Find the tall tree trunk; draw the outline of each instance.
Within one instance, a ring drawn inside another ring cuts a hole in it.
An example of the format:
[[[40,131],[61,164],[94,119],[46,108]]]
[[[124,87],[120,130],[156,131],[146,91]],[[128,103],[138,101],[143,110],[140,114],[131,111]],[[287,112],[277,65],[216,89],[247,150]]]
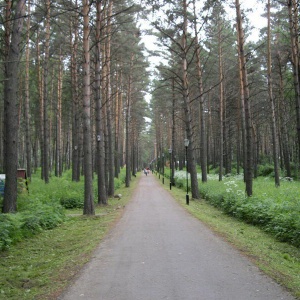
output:
[[[97,169],[98,181],[97,180],[98,188],[98,204],[107,205],[107,195],[105,181],[105,168],[104,145],[104,140],[103,125],[102,114],[101,107],[102,109],[101,88],[101,64],[100,60],[101,54],[101,47],[100,43],[101,37],[101,23],[102,25],[101,16],[101,0],[97,0],[97,10],[96,33],[96,53],[95,78],[96,94],[95,92],[96,100],[96,133],[97,137],[96,156]]]
[[[206,129],[205,122],[204,103],[203,80],[201,61],[200,52],[200,46],[198,38],[197,20],[196,15],[196,9],[195,0],[193,1],[194,15],[194,29],[195,35],[196,55],[197,77],[199,93],[200,113],[200,120],[201,124],[200,129],[201,127],[200,134],[200,145],[201,157],[200,155],[201,162],[202,182],[207,182],[207,158]]]
[[[191,112],[189,92],[188,73],[187,55],[188,50],[187,43],[187,1],[185,0],[183,2],[183,12],[184,22],[182,38],[182,70],[183,98],[185,114],[186,130],[188,140],[189,138],[188,155],[188,162],[189,170],[191,177],[191,188],[192,198],[199,199],[199,191],[198,184],[196,167],[196,163],[194,145],[194,137]]]
[[[40,150],[41,154],[40,156],[41,162],[40,160],[41,172],[41,178],[43,181],[44,177],[44,110],[43,89],[43,79],[42,81],[43,74],[41,64],[40,42],[40,30],[38,26],[37,33],[36,42],[36,46],[37,52],[36,50],[37,62],[37,68],[38,84],[39,106],[39,117],[38,121],[39,127],[39,131],[38,136],[40,144]]]
[[[12,0],[8,0],[6,1],[5,14],[5,20],[4,27],[5,25],[4,40],[4,48],[3,52],[4,61],[5,61],[9,62],[8,58],[10,49],[11,29],[11,22],[12,4]],[[3,116],[3,154],[1,158],[3,161],[3,170],[5,174],[5,156],[6,151],[5,146],[6,140],[5,133],[6,135],[5,120],[5,102],[4,100],[4,105],[3,110],[4,108],[4,114],[2,115],[1,113],[1,117]],[[6,79],[8,72],[8,64],[4,62],[4,76]],[[8,85],[4,83],[4,99],[5,101],[6,97]]]
[[[287,124],[286,120],[284,116],[285,116],[284,89],[283,76],[282,72],[281,57],[280,52],[281,51],[277,50],[278,65],[279,73],[279,108],[280,116],[279,116],[281,132],[282,140],[282,147],[284,166],[286,171],[286,175],[287,177],[291,177],[292,175],[290,161],[290,149],[288,139],[288,133]]]
[[[106,122],[107,120],[108,148],[108,168],[109,178],[107,190],[108,196],[114,196],[114,156],[113,137],[113,133],[112,124],[113,120],[111,110],[112,97],[111,90],[111,32],[111,28],[112,10],[113,0],[110,0],[108,6],[107,25],[107,29],[106,48],[105,46],[106,51],[105,55],[106,59],[107,76],[106,81],[106,95],[107,115]]]
[[[130,127],[131,111],[132,83],[132,72],[134,55],[132,52],[131,57],[131,62],[130,66],[128,82],[127,97],[125,121],[125,144],[126,142],[125,149],[125,159],[126,169],[125,186],[128,187],[130,186],[131,174],[131,165],[130,154],[131,150],[130,143],[131,143],[130,138]]]
[[[298,1],[294,0],[287,0],[287,3],[289,15],[289,23],[291,43],[291,50],[292,58],[293,74],[294,84],[295,96],[296,112],[297,126],[298,146],[297,144],[298,152],[298,164],[300,167],[300,61],[299,56],[300,58],[299,45],[299,26],[298,28],[299,16],[298,9],[297,5],[299,5]]]
[[[175,156],[176,158],[175,145],[175,102],[176,98],[175,91],[175,79],[173,76],[172,81],[172,136],[171,159],[170,163],[171,167],[171,185],[174,186],[175,186],[174,175],[175,177],[175,165],[176,161]]]
[[[273,95],[272,69],[271,48],[271,22],[270,9],[271,3],[270,5],[270,0],[268,0],[267,7],[267,12],[268,24],[267,31],[268,35],[267,40],[267,73],[268,87],[268,91],[271,108],[271,115],[272,121],[271,125],[272,131],[273,155],[275,179],[275,185],[277,188],[280,184],[279,173],[279,155],[278,144],[277,125],[275,107],[275,101]]]
[[[78,49],[78,20],[79,16],[77,12],[71,19],[71,30],[70,35],[71,39],[70,43],[71,47],[71,79],[72,91],[71,89],[72,95],[72,181],[80,181],[80,154],[81,150],[80,135],[80,123],[79,102],[78,79],[77,53]],[[75,4],[77,8],[77,0],[76,0]],[[74,40],[71,38],[74,34]]]
[[[107,86],[108,86],[107,81],[108,77],[107,56],[107,40],[104,38],[107,37],[107,28],[108,10],[107,5],[108,7],[108,1],[103,2],[102,15],[103,13],[102,20],[103,24],[101,26],[101,36],[103,36],[101,47],[101,56],[102,62],[101,60],[102,65],[101,72],[102,70],[101,83],[101,92],[103,101],[102,102],[102,108],[103,130],[104,144],[105,178],[105,183],[107,195],[108,195],[109,176],[108,155],[109,150],[108,147],[108,134],[107,117],[108,119],[107,107],[108,103],[107,102],[108,97],[107,94],[108,93]]]
[[[57,125],[56,136],[56,150],[55,169],[55,176],[59,176],[58,177],[62,176],[62,82],[63,78],[62,65],[62,55],[60,52],[59,64],[58,79],[57,86],[58,84],[57,93],[57,120],[56,127]],[[60,51],[61,53],[61,48]]]
[[[83,10],[82,9],[83,21],[83,51],[84,55],[83,60],[83,71],[84,75],[83,80],[83,118],[84,124],[83,128],[84,144],[83,142],[84,150],[84,204],[83,215],[93,215],[95,214],[93,198],[93,179],[92,172],[93,174],[92,153],[91,128],[91,98],[90,79],[90,48],[89,37],[90,33],[89,22],[89,0],[82,0]]]
[[[45,183],[49,183],[49,148],[50,150],[49,143],[49,125],[48,114],[49,98],[48,87],[49,65],[49,61],[50,39],[50,0],[47,0],[46,3],[45,37],[45,47],[44,64],[43,62],[44,69],[43,80],[44,84],[43,89],[43,106],[44,112],[43,110],[44,120],[43,126],[44,132],[43,131],[44,142],[44,151],[43,156],[44,154],[43,161],[44,179]]]
[[[134,121],[132,122],[131,123],[131,135],[132,143],[136,146],[131,148],[131,172],[132,176],[136,176],[137,162],[137,158],[138,144],[138,140],[136,136],[136,122]]]
[[[31,5],[29,1],[27,4],[27,15],[28,13],[27,22],[27,31],[26,54],[26,58],[25,79],[25,104],[24,108],[25,122],[25,133],[26,155],[26,168],[27,178],[31,179],[31,145],[30,124],[30,99],[29,88],[30,78],[29,74],[30,52],[30,16],[31,14],[30,9]]]
[[[119,177],[121,160],[121,130],[122,116],[123,98],[123,94],[119,87],[122,86],[122,74],[119,74],[119,72],[117,72],[116,77],[116,84],[117,88],[116,89],[116,95],[115,116],[115,177],[117,178]]]
[[[241,81],[241,99],[244,99],[244,104],[245,126],[245,155],[244,168],[246,188],[246,192],[248,196],[252,196],[253,176],[253,157],[252,150],[253,146],[252,137],[252,125],[250,107],[249,90],[247,74],[245,54],[244,51],[244,33],[242,23],[242,19],[239,0],[235,0],[236,10],[237,29],[238,43],[238,51],[240,70],[239,70]]]
[[[17,179],[18,157],[18,134],[19,130],[18,117],[18,82],[20,57],[21,43],[25,5],[26,1],[25,0],[21,0],[16,3],[13,26],[11,33],[11,42],[6,45],[8,50],[5,65],[5,84],[4,89],[5,93],[4,106],[4,120],[5,124],[4,126],[5,130],[4,137],[5,139],[4,168],[6,176],[4,197],[2,209],[4,213],[16,212],[17,208]],[[8,20],[7,26],[10,26],[10,11],[7,16]],[[11,9],[10,0],[7,4],[7,9]]]
[[[219,88],[219,111],[220,141],[219,140],[220,144],[219,171],[219,181],[222,181],[223,174],[224,160],[224,89],[223,62],[223,57],[221,41],[221,27],[220,20],[218,20],[218,40],[219,72],[219,83],[220,81]]]

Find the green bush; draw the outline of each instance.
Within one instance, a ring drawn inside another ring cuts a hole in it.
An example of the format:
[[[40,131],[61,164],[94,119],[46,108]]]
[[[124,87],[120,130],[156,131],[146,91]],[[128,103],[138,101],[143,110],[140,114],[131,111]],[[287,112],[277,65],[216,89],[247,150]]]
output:
[[[121,187],[123,183],[121,179],[119,178],[114,178],[114,185],[115,189],[117,189]]]
[[[300,213],[299,208],[295,211],[282,211],[275,215],[265,227],[266,230],[274,235],[281,241],[285,242],[289,242],[295,246],[300,247],[300,220],[299,213]]]
[[[251,197],[246,197],[244,190],[243,176],[224,177],[222,182],[218,182],[218,176],[210,175],[207,183],[203,184],[199,183],[200,196],[212,205],[221,209],[227,214],[237,218],[243,221],[260,227],[264,230],[272,234],[281,241],[287,242],[300,248],[300,212],[299,189],[299,182],[295,182],[287,180],[282,180],[279,188],[275,188],[274,180],[260,177],[254,181],[254,188],[255,194]],[[177,174],[176,180],[180,181],[184,174]],[[184,184],[176,186],[185,189]]]
[[[23,239],[31,236],[42,231],[54,228],[65,220],[65,215],[61,206],[54,204],[55,205],[38,204],[34,203],[34,205],[29,206],[27,211],[22,212],[15,214],[0,214],[0,251],[6,250],[13,244],[17,243]]]
[[[33,235],[37,233],[42,231],[42,228],[40,224],[40,220],[39,216],[30,214],[29,213],[23,217],[23,223],[21,227],[22,232],[25,237],[28,237]]]
[[[180,179],[176,179],[175,183],[176,187],[180,188],[181,190],[184,186],[185,188],[184,181],[185,180]]]
[[[15,243],[21,240],[22,238],[22,233],[20,227],[19,214],[0,214],[0,249],[1,251],[6,250],[8,249],[10,245]]]
[[[76,182],[72,182],[72,172],[69,170],[60,177],[52,177],[48,184],[39,178],[39,174],[33,175],[29,188],[29,193],[25,192],[18,195],[17,206],[18,204],[18,213],[14,214],[0,214],[0,251],[6,250],[13,244],[26,238],[45,230],[53,229],[65,220],[65,209],[83,208],[84,202],[84,181]],[[118,189],[125,181],[126,169],[122,169],[117,180],[115,182],[115,189]],[[97,183],[96,178],[93,183],[95,195],[97,194]]]
[[[65,195],[60,198],[60,203],[63,207],[67,209],[82,208],[84,207],[84,198],[79,195],[73,194],[75,195],[68,194],[70,195]]]
[[[263,165],[259,165],[258,168],[258,176],[261,176],[265,177],[270,176],[274,173],[274,169],[273,165],[267,164]]]
[[[22,223],[21,228],[24,234],[24,236],[28,236],[33,235],[43,230],[47,230],[52,229],[56,227],[65,220],[65,215],[63,211],[61,206],[57,205],[47,205],[41,204],[28,211],[27,211],[22,214],[21,221]]]

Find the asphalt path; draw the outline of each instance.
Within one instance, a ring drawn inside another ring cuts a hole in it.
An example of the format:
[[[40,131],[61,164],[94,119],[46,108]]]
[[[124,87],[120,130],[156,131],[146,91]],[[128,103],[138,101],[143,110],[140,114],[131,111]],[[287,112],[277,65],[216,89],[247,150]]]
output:
[[[123,215],[109,235],[96,250],[92,259],[83,269],[80,276],[59,299],[64,300],[75,300],[79,299],[98,300],[157,300],[161,299],[184,300],[273,300],[281,299],[288,300],[295,299],[280,286],[264,274],[245,257],[200,222],[193,217],[172,198],[168,191],[161,186],[155,175],[150,174],[147,176],[143,175],[133,195],[133,199],[126,207]]]

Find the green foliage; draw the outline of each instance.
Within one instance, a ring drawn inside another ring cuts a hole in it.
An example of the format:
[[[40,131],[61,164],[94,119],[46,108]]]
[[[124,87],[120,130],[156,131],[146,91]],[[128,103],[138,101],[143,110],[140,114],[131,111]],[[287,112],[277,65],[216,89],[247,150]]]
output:
[[[114,178],[114,185],[115,189],[119,189],[120,188],[124,185],[126,177],[126,169],[121,169],[121,171],[118,178]]]
[[[245,196],[244,188],[243,176],[238,176],[224,177],[224,181],[218,182],[218,176],[210,175],[206,184],[199,183],[199,188],[201,196],[212,205],[221,209],[227,214],[242,220],[247,223],[259,226],[276,237],[280,241],[288,242],[297,247],[300,247],[300,202],[299,195],[300,183],[281,178],[281,186],[276,188],[273,180],[269,178],[259,178],[254,181],[254,194],[251,198]],[[176,172],[176,179],[177,187],[185,189],[184,176],[183,172]],[[268,174],[268,168],[265,168]]]
[[[18,213],[13,215],[9,214],[0,214],[0,251],[8,249],[13,244],[43,231],[55,228],[65,220],[65,209],[82,209],[84,204],[84,181],[76,182],[72,182],[71,177],[71,171],[67,171],[60,177],[51,177],[50,183],[46,184],[40,179],[38,174],[32,178],[29,189],[30,193],[25,192],[18,194]],[[118,179],[114,178],[115,189],[119,189],[125,182],[126,170],[122,169]],[[95,177],[94,184],[94,193],[97,194],[97,181]]]
[[[62,207],[57,204],[52,205],[40,204],[38,206],[32,207],[32,209],[27,211],[23,213],[21,219],[22,223],[21,227],[24,236],[30,236],[35,234],[43,230],[47,230],[55,228],[65,220],[65,215]]]
[[[19,214],[0,214],[0,251],[2,251],[8,249],[10,245],[19,241],[22,239],[22,233],[20,227],[20,225]]]
[[[84,204],[83,197],[74,192],[71,192],[71,193],[64,195],[60,198],[60,203],[63,207],[67,209],[82,208],[84,207]]]
[[[52,229],[56,227],[60,224],[65,220],[65,215],[63,210],[61,206],[57,205],[49,205],[41,203],[37,205],[32,205],[28,210],[15,214],[0,214],[0,251],[6,250],[12,245],[20,241],[25,238],[32,236],[44,230]]]
[[[259,165],[258,168],[258,176],[262,176],[264,177],[271,176],[274,171],[274,166],[270,164],[266,164],[262,165]]]

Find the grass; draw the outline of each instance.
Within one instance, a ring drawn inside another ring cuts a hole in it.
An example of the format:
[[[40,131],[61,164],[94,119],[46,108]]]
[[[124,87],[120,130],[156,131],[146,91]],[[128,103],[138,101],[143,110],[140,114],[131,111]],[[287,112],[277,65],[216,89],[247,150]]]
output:
[[[122,195],[121,200],[113,199],[109,199],[109,204],[104,207],[96,207],[96,216],[92,217],[82,216],[82,209],[67,210],[67,221],[56,228],[44,231],[11,247],[8,251],[0,252],[0,299],[20,299],[24,300],[29,299],[56,299],[66,287],[74,278],[83,265],[90,260],[92,253],[106,235],[111,227],[122,214],[123,208],[130,199],[133,191],[138,181],[138,178],[133,178],[130,188],[121,188],[116,191]]]
[[[300,299],[300,249],[286,243],[280,242],[270,235],[266,233],[257,227],[245,223],[227,215],[220,210],[212,206],[203,200],[190,200],[190,204],[188,207],[185,202],[185,192],[173,186],[171,193],[177,201],[189,211],[193,215],[204,223],[216,233],[230,243],[244,255],[245,255],[264,272],[280,284],[286,288],[296,297]],[[164,188],[169,190],[169,185],[165,183]]]

